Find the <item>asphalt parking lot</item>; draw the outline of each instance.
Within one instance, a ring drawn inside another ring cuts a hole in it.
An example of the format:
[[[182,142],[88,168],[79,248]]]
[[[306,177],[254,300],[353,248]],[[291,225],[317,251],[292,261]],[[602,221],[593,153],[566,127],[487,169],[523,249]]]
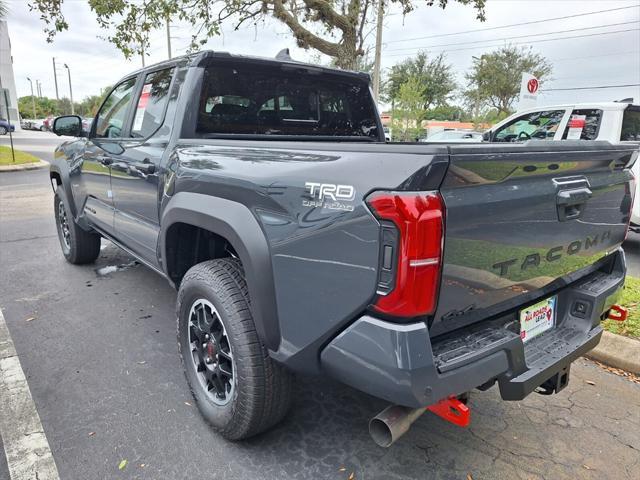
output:
[[[501,402],[497,391],[474,392],[471,399],[472,423],[467,430],[456,427],[426,413],[400,441],[388,450],[377,447],[367,435],[367,420],[385,407],[384,402],[322,378],[298,378],[294,407],[285,422],[272,431],[243,443],[230,443],[217,436],[203,423],[191,399],[177,353],[174,309],[175,293],[167,282],[106,241],[97,264],[78,268],[65,262],[59,248],[52,212],[52,194],[46,170],[0,174],[0,303],[61,479],[145,478],[150,479],[212,478],[217,479],[481,479],[636,479],[640,463],[640,386],[606,371],[584,359],[574,364],[570,385],[557,396],[532,395],[522,402]],[[632,235],[626,247],[633,274],[640,276],[640,236]],[[10,478],[5,458],[0,454],[0,479]],[[129,462],[122,471],[117,467],[123,459]]]

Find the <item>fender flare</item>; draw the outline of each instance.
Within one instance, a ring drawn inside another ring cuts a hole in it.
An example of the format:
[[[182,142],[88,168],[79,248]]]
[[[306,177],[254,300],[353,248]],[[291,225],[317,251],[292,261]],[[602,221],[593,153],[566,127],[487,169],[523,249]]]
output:
[[[56,187],[56,190],[61,189],[67,200],[68,205],[71,211],[73,217],[77,222],[80,216],[77,210],[71,189],[68,171],[64,172],[57,164],[51,162],[49,170],[49,177],[52,178],[52,174],[56,174],[60,178],[61,184]],[[80,222],[80,224],[83,228],[87,229],[86,223]]]
[[[167,251],[166,237],[171,225],[178,223],[184,223],[207,230],[224,238],[229,242],[237,253],[243,265],[250,298],[250,308],[258,334],[269,350],[277,350],[280,343],[280,335],[270,250],[264,233],[255,217],[247,207],[240,203],[225,199],[202,194],[187,192],[179,192],[173,196],[166,206],[161,217],[161,228],[158,246],[163,269],[169,278],[168,266],[166,265]]]

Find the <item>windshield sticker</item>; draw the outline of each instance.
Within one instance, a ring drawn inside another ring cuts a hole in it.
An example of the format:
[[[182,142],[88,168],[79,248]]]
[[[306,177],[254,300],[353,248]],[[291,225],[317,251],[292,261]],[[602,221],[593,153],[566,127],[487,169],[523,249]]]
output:
[[[142,127],[144,116],[147,106],[151,92],[152,87],[152,83],[146,83],[143,87],[137,106],[133,127],[133,131],[141,131]]]
[[[568,123],[568,129],[567,139],[574,140],[578,140],[581,138],[582,132],[586,124],[586,115],[572,115]]]

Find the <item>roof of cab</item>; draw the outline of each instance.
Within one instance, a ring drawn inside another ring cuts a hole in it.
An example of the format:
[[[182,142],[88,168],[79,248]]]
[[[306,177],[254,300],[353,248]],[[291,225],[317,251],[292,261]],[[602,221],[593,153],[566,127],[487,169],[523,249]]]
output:
[[[279,65],[294,68],[298,68],[306,70],[310,72],[321,72],[334,74],[351,77],[355,77],[367,82],[371,82],[371,77],[368,73],[334,68],[297,61],[288,56],[282,57],[278,53],[278,56],[274,58],[234,54],[226,52],[207,50],[198,53],[192,62],[192,66],[199,66],[209,63],[213,63],[217,60],[233,60],[260,65]]]
[[[304,69],[310,72],[319,72],[330,73],[353,78],[357,78],[368,83],[371,83],[371,77],[368,73],[321,66],[293,60],[291,57],[283,58],[278,55],[279,58],[273,58],[253,56],[249,56],[220,51],[206,50],[201,51],[176,57],[141,68],[126,75],[123,79],[139,74],[143,72],[151,71],[179,64],[188,65],[194,67],[209,63],[213,63],[217,60],[235,60],[260,65],[265,65],[272,64]]]

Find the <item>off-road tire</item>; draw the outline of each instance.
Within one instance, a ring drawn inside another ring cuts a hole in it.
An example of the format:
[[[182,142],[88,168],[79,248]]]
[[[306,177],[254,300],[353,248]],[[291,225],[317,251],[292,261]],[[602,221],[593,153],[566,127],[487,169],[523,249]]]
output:
[[[101,239],[100,235],[94,232],[90,232],[83,229],[76,223],[70,210],[66,198],[59,187],[54,195],[54,211],[58,236],[63,254],[67,261],[77,265],[91,263],[95,261],[100,252]],[[69,234],[65,237],[64,229],[61,223],[61,217],[62,209],[66,217],[66,224]]]
[[[250,304],[247,286],[241,262],[234,258],[225,258],[203,262],[192,267],[182,279],[177,300],[177,328],[178,342],[186,378],[197,405],[204,419],[217,431],[230,440],[241,440],[258,434],[272,427],[284,418],[290,406],[293,377],[289,371],[271,359],[266,348],[260,340],[249,308]],[[191,308],[201,298],[213,304],[224,327],[233,355],[235,384],[233,394],[225,405],[216,404],[199,379],[193,356],[189,330]]]

